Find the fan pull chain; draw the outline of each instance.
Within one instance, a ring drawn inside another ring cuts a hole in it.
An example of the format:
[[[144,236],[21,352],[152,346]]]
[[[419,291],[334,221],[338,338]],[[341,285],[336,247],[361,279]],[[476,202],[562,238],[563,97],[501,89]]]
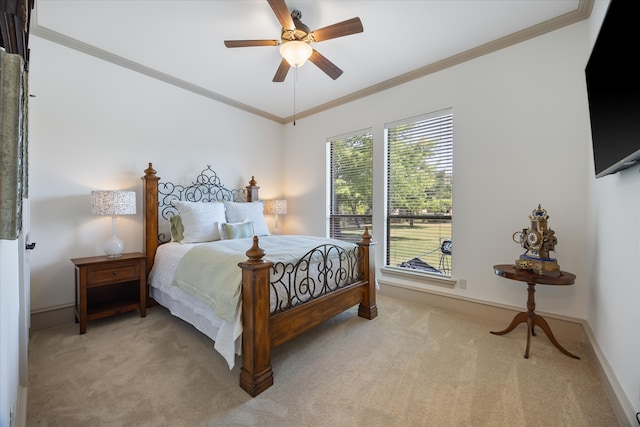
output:
[[[293,101],[293,126],[297,125],[296,124],[296,120],[295,118],[296,116],[296,91],[297,71],[297,67],[294,67],[294,82]]]

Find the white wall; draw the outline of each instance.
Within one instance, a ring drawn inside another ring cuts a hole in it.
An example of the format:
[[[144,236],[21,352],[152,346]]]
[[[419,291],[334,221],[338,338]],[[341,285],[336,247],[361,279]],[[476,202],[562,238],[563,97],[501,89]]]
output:
[[[90,216],[90,191],[97,189],[127,189],[137,191],[138,215],[118,218],[118,234],[124,241],[126,251],[142,251],[141,176],[150,161],[162,179],[182,184],[210,164],[228,188],[244,188],[254,174],[262,189],[261,197],[267,199],[281,195],[281,125],[224,105],[42,39],[31,36],[30,91],[35,97],[30,100],[30,171],[32,238],[38,244],[31,257],[31,303],[33,311],[68,306],[74,303],[74,278],[71,258],[104,254],[102,244],[111,235],[111,218]]]
[[[19,318],[20,314],[19,297],[19,289],[18,240],[0,240],[0,281],[0,426],[9,426],[10,414],[15,412],[18,401],[19,381]]]
[[[587,241],[587,172],[589,136],[588,113],[584,77],[584,63],[588,54],[585,25],[574,25],[552,33],[311,117],[298,120],[296,126],[286,127],[285,192],[291,209],[285,221],[290,232],[323,234],[326,220],[325,165],[326,138],[359,129],[372,128],[374,137],[374,239],[380,244],[377,249],[378,265],[382,265],[384,246],[384,153],[383,128],[385,123],[451,107],[454,115],[453,276],[467,280],[467,289],[436,289],[470,298],[522,308],[526,301],[526,286],[495,276],[492,269],[494,264],[513,263],[524,250],[510,238],[514,232],[528,226],[530,213],[539,203],[550,213],[549,224],[559,238],[555,254],[562,269],[578,275],[575,286],[559,287],[537,286],[536,298],[539,310],[580,319],[585,319],[588,296]]]
[[[597,179],[593,186],[593,194],[592,209],[595,223],[594,232],[590,234],[590,243],[592,255],[589,272],[590,276],[590,295],[588,307],[587,320],[600,349],[608,361],[635,411],[640,411],[640,285],[640,174],[637,167],[617,174]]]
[[[640,412],[640,309],[640,169],[636,167],[598,179],[593,178],[593,168],[591,163],[589,185],[591,198],[589,208],[590,215],[589,234],[589,263],[590,291],[586,318],[600,350],[620,384],[613,384],[622,390],[621,399],[628,398],[628,404],[634,408],[634,412]],[[596,2],[590,22],[590,40],[594,43],[609,2]],[[633,414],[627,414],[631,419]]]

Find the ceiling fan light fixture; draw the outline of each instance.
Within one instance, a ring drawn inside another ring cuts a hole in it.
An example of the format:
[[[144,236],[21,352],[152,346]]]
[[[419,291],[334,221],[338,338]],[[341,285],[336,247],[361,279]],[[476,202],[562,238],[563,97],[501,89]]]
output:
[[[312,54],[313,50],[309,44],[298,40],[294,40],[286,42],[281,45],[279,50],[281,55],[291,66],[295,67],[299,67],[303,65],[309,58]]]

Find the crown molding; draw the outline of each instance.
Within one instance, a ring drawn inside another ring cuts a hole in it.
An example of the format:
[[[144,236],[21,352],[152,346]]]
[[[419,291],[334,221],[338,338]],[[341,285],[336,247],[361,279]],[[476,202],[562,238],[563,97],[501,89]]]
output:
[[[265,118],[282,124],[286,123],[282,118],[221,95],[217,93],[154,69],[120,56],[70,37],[37,24],[33,22],[31,28],[31,34],[52,42],[125,68],[144,75],[224,104]]]
[[[589,18],[591,14],[595,0],[580,0],[577,8],[573,11],[564,14],[511,34],[425,66],[382,82],[345,96],[304,111],[296,113],[295,119],[298,120],[383,91],[437,72],[485,55],[537,37]],[[291,116],[284,119],[286,123],[293,121],[295,117]]]
[[[534,38],[589,18],[593,8],[595,0],[580,0],[577,9],[503,37],[406,73],[301,112],[297,112],[294,116],[280,117],[250,106],[154,69],[135,62],[41,26],[37,22],[37,12],[31,23],[31,34],[139,73],[224,104],[281,124],[286,124],[302,118],[311,116],[348,103],[389,89],[488,54]]]

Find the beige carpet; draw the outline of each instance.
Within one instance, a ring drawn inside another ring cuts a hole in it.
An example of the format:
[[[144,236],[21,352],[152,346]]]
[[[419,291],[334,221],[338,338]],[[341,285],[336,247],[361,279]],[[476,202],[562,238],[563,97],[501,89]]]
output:
[[[240,358],[232,371],[214,350],[210,340],[160,307],[150,308],[144,320],[134,312],[89,323],[86,335],[79,335],[76,323],[33,332],[29,346],[28,426],[464,426],[579,426],[602,427],[619,425],[582,344],[561,342],[569,351],[582,356],[582,361],[569,358],[554,348],[542,332],[532,338],[530,359],[523,358],[527,330],[523,324],[505,337],[488,333],[506,326],[380,295],[378,299],[379,317],[371,321],[358,318],[354,308],[273,351],[274,386],[253,399],[238,386]]]

